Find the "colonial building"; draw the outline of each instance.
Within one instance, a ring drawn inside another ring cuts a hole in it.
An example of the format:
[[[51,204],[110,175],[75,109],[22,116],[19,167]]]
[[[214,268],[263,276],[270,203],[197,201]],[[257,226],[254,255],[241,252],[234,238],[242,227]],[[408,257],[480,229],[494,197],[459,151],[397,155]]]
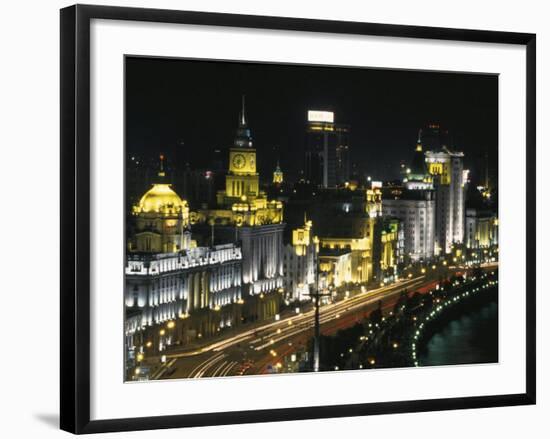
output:
[[[324,280],[325,287],[333,287],[338,288],[344,286],[352,281],[352,252],[346,248],[334,248],[326,247],[320,249],[319,256],[319,271]]]
[[[451,151],[444,145],[439,151],[426,151],[426,161],[428,168],[428,172],[432,178],[436,196],[435,233],[435,255],[450,253],[453,243],[462,243],[464,238],[465,192],[466,177],[463,167],[463,153]]]
[[[398,218],[392,217],[383,217],[378,220],[378,227],[380,228],[379,239],[374,245],[373,257],[379,262],[377,277],[381,283],[397,280],[399,274],[398,270],[404,260],[403,256],[404,250],[404,241],[403,224]]]
[[[129,242],[129,251],[152,253],[171,253],[190,247],[189,218],[189,208],[187,202],[183,200],[172,190],[171,185],[167,183],[164,168],[164,156],[160,155],[160,168],[156,182],[142,197],[137,205],[133,209],[135,231]]]
[[[433,190],[411,190],[403,189],[400,195],[383,199],[383,212],[385,216],[398,218],[403,222],[404,242],[404,256],[407,261],[431,260],[434,256],[435,209],[435,199]]]
[[[312,221],[304,219],[303,226],[292,230],[291,241],[285,245],[283,270],[284,274],[284,289],[285,299],[290,302],[311,300],[311,295],[315,293],[315,289],[317,286],[317,273],[319,242],[318,238],[312,234]]]
[[[215,333],[224,327],[234,325],[240,321],[240,305],[242,301],[242,254],[240,246],[234,243],[199,247],[192,238],[189,220],[189,208],[187,202],[179,197],[165,181],[162,156],[157,182],[143,196],[133,210],[135,229],[129,240],[125,271],[125,293],[127,346],[131,349],[136,343],[136,335],[143,342],[145,338],[153,340],[156,348],[161,349],[175,340],[186,342]],[[155,329],[165,323],[169,324],[170,334],[162,333]]]
[[[435,214],[436,210],[435,197],[431,177],[428,173],[421,140],[421,130],[410,166],[406,170],[402,186],[385,186],[383,192],[382,209],[384,216],[397,218],[401,221],[404,239],[404,257],[407,262],[411,261],[428,260],[434,257],[435,244],[434,240],[435,228]]]
[[[246,317],[251,320],[262,319],[274,316],[278,311],[283,283],[283,207],[282,202],[277,200],[269,200],[266,193],[260,189],[260,177],[257,171],[256,151],[246,117],[244,96],[239,121],[233,146],[229,150],[229,166],[225,182],[225,189],[218,192],[216,208],[200,209],[190,214],[190,224],[210,227],[214,233],[223,238],[222,242],[238,242],[242,250],[242,288]]]
[[[273,173],[273,181],[272,179],[273,184],[278,185],[282,184],[284,181],[284,176],[279,163],[278,161],[274,172]]]
[[[489,247],[498,245],[498,219],[495,213],[486,209],[480,209],[468,208],[466,211],[466,230],[465,239],[466,247],[472,249],[489,248]]]
[[[334,270],[340,265],[333,263],[337,260],[343,263],[349,259],[349,275],[346,270],[339,269],[339,276],[334,273],[330,277],[336,280],[347,281],[348,277],[350,282],[365,284],[373,282],[378,282],[385,277],[392,276],[397,272],[397,266],[402,260],[401,252],[402,234],[397,219],[386,219],[382,217],[382,193],[380,188],[375,187],[368,189],[329,191],[325,193],[326,198],[316,203],[317,209],[313,223],[319,224],[320,260],[327,262],[332,259],[332,266]],[[330,264],[325,264],[325,273]],[[394,225],[389,224],[393,221]]]

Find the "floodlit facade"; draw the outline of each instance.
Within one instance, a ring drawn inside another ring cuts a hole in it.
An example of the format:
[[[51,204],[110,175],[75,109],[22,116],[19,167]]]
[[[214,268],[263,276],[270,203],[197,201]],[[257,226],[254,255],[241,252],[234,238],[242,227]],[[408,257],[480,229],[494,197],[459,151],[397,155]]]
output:
[[[426,151],[426,161],[429,173],[432,178],[436,196],[435,233],[435,255],[450,253],[453,243],[462,243],[464,238],[465,196],[465,175],[463,167],[463,152],[453,152],[444,147],[441,151]]]
[[[466,227],[465,242],[467,247],[472,249],[487,248],[498,245],[498,218],[492,211],[469,208],[466,211]]]
[[[304,301],[311,300],[311,296],[315,293],[317,278],[317,262],[319,247],[319,241],[317,237],[313,236],[312,229],[312,221],[305,220],[303,226],[292,230],[292,235],[291,242],[285,245],[283,273],[284,271],[284,288],[285,300],[292,302],[295,301]]]
[[[273,184],[278,185],[282,184],[284,181],[284,175],[282,170],[281,169],[279,162],[277,162],[277,165],[275,170],[273,173],[273,178],[272,180]]]
[[[352,254],[350,250],[344,249],[321,248],[319,255],[319,269],[322,274],[327,286],[338,288],[352,282]]]
[[[229,166],[225,182],[225,189],[218,192],[216,208],[199,210],[190,214],[190,224],[205,225],[212,228],[212,234],[224,235],[224,242],[239,242],[242,250],[242,287],[246,318],[253,320],[260,320],[274,316],[278,312],[283,284],[283,208],[282,202],[277,200],[269,200],[265,192],[260,190],[259,175],[257,168],[256,151],[246,117],[244,97],[234,144],[229,151]]]
[[[434,257],[435,217],[435,195],[433,190],[417,190],[403,189],[398,196],[396,195],[391,198],[384,198],[382,202],[383,215],[398,218],[403,222],[404,244],[404,253],[406,260],[414,261],[425,260],[429,260]]]
[[[214,334],[221,328],[238,323],[239,305],[242,301],[242,254],[240,246],[234,243],[198,247],[191,236],[188,205],[164,181],[161,157],[161,170],[158,176],[160,183],[154,184],[133,209],[135,232],[129,241],[125,269],[125,303],[126,309],[125,332],[127,339],[127,346],[130,350],[147,335],[156,340],[159,351],[176,340],[189,342],[197,338]],[[153,328],[167,321],[171,327],[170,334],[158,334]]]

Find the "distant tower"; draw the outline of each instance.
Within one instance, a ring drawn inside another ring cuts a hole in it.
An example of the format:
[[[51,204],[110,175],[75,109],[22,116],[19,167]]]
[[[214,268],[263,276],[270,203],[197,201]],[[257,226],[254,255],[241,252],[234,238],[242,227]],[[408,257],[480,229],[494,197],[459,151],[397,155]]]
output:
[[[231,198],[227,201],[231,204],[235,201],[233,198],[254,197],[259,195],[259,177],[256,167],[256,150],[253,146],[251,132],[247,125],[245,109],[245,99],[243,95],[242,100],[242,107],[239,116],[239,122],[234,141],[234,145],[230,148],[229,157],[229,171],[226,177],[226,185],[225,196]],[[228,204],[219,199],[218,204]]]
[[[305,176],[307,181],[317,186],[326,188],[341,186],[348,182],[350,177],[349,138],[350,129],[349,125],[335,124],[334,119],[334,112],[309,110],[307,114],[305,155]]]
[[[283,173],[280,167],[279,161],[277,161],[277,165],[275,170],[273,173],[273,183],[276,184],[282,184],[283,182]]]

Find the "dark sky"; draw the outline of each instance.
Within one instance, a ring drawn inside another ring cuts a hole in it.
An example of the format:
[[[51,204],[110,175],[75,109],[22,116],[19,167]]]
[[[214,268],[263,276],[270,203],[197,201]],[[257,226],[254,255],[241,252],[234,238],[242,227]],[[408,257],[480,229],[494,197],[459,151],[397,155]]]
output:
[[[496,175],[498,136],[498,77],[493,75],[444,73],[356,68],[346,68],[128,57],[126,63],[127,152],[131,154],[154,157],[175,147],[184,148],[184,155],[192,167],[207,167],[211,151],[216,148],[225,149],[231,146],[236,129],[242,94],[246,95],[247,116],[257,150],[260,172],[270,179],[276,157],[280,157],[283,170],[293,175],[302,165],[306,114],[308,109],[335,111],[335,121],[351,125],[350,145],[353,163],[360,169],[379,179],[396,179],[400,160],[410,160],[414,150],[418,129],[430,122],[437,122],[449,130],[455,149],[465,152],[465,165],[471,169],[475,183],[477,173],[483,169],[483,156],[488,152],[492,174]]]

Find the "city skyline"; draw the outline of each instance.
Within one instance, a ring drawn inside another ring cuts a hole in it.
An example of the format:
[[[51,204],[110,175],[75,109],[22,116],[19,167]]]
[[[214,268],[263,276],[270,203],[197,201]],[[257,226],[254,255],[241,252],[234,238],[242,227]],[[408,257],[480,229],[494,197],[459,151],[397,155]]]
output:
[[[405,71],[246,63],[155,59],[128,57],[126,95],[128,152],[149,159],[163,153],[170,157],[183,150],[187,161],[194,168],[207,168],[215,149],[226,151],[231,145],[242,94],[246,96],[249,127],[253,130],[255,144],[259,150],[258,166],[263,175],[273,172],[272,165],[278,158],[283,172],[292,180],[298,179],[304,163],[295,159],[296,150],[304,147],[307,110],[322,110],[335,112],[335,122],[351,126],[350,151],[354,172],[367,173],[375,179],[394,179],[399,177],[399,162],[410,160],[419,129],[435,121],[452,134],[452,147],[465,152],[465,164],[475,182],[483,180],[486,160],[493,183],[497,180],[498,146],[498,78],[494,75]]]
[[[337,113],[349,104],[350,94],[332,98],[333,106],[321,105],[327,94],[320,90],[316,104],[305,108],[298,102],[320,82],[300,76],[311,71],[327,85],[336,79],[357,88],[381,74],[389,84],[406,74],[399,86],[404,89],[420,82],[445,84],[449,93],[442,98],[454,112],[466,112],[470,117],[477,111],[459,110],[451,96],[462,90],[449,86],[449,76],[440,73],[376,71],[362,69],[216,63],[199,62],[200,66],[218,66],[217,77],[229,66],[240,72],[225,91],[223,79],[213,87],[217,92],[209,96],[210,76],[181,75],[194,90],[185,107],[173,108],[182,92],[168,93],[171,81],[157,82],[147,68],[127,69],[127,136],[125,184],[126,191],[125,332],[126,381],[274,373],[312,372],[498,361],[498,200],[497,165],[487,147],[470,155],[453,140],[465,136],[437,122],[417,122],[428,113],[400,108],[400,112],[413,112],[382,133],[387,143],[405,134],[411,121],[416,123],[414,141],[399,146],[401,157],[379,143],[366,147],[355,143],[369,130],[363,105],[340,120]],[[460,352],[450,359],[426,356],[428,342],[438,326],[466,313],[486,314],[489,330],[485,353]],[[376,106],[378,117],[394,107],[396,96],[379,89],[381,104]],[[286,88],[273,86],[268,93],[254,87],[284,72]],[[490,124],[466,133],[479,141],[497,130],[498,123]],[[497,109],[497,98],[491,83],[483,96]],[[472,184],[469,164],[477,163],[478,177]],[[260,102],[258,98],[277,91],[284,96]],[[187,61],[170,61],[162,66],[190,66]],[[266,147],[267,139],[284,139],[277,147]],[[391,171],[382,165],[388,152],[391,156]],[[213,139],[222,139],[226,146],[212,146]],[[178,68],[167,69],[172,76],[182,74]],[[166,146],[162,139],[180,139]],[[482,94],[475,86],[468,93]],[[427,92],[413,88],[412,95]],[[150,135],[137,142],[145,130]],[[157,99],[166,105],[153,105]]]

